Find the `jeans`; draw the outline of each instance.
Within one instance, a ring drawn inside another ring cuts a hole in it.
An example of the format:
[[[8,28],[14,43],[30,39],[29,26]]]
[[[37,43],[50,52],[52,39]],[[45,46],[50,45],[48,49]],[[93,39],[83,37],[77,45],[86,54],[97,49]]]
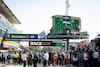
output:
[[[48,67],[48,60],[44,60],[43,65],[43,67],[46,67],[44,66]]]
[[[26,61],[23,61],[24,65],[23,67],[26,67]]]
[[[88,67],[88,60],[84,60],[85,67]]]
[[[93,60],[94,64],[94,67],[97,67],[97,64],[98,58],[94,58]]]

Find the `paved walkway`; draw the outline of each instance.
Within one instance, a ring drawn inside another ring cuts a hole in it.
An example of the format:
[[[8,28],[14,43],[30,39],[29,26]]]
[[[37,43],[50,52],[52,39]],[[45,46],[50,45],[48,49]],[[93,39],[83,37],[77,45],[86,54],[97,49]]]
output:
[[[23,65],[20,65],[16,64],[16,65],[11,63],[11,64],[6,63],[4,64],[0,63],[0,67],[23,67]],[[64,66],[59,65],[57,65],[55,66],[52,67],[63,67]],[[38,64],[38,67],[43,67],[43,64]],[[71,64],[70,67],[73,67]],[[67,67],[65,65],[64,67]],[[51,67],[51,66],[47,66],[50,67]],[[27,65],[26,67],[28,67]]]
[[[23,65],[15,64],[14,65],[12,60],[11,59],[11,63],[6,62],[5,64],[0,62],[0,67],[23,67]],[[39,66],[37,67],[43,67],[43,63],[41,63],[37,65]],[[63,67],[62,65],[55,65],[57,66],[52,66],[55,67]],[[50,67],[52,67],[51,65],[47,66]],[[70,66],[71,67],[73,67],[73,65],[70,65]],[[68,66],[64,66],[64,67],[69,67]],[[28,67],[27,65],[26,67]]]

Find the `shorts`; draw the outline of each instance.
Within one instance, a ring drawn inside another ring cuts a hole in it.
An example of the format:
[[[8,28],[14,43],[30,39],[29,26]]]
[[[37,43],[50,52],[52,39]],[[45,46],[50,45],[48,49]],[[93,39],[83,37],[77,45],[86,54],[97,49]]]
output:
[[[32,65],[32,61],[30,60],[28,60],[28,65]]]
[[[77,65],[78,62],[77,61],[73,61],[73,65]]]

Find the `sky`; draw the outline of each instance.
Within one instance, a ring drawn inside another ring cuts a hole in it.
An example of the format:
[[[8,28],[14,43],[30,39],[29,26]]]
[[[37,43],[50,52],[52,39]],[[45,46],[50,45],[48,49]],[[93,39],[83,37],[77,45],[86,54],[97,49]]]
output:
[[[52,18],[50,18],[54,15],[66,15],[66,10],[65,6],[66,6],[65,4],[66,0],[4,0],[4,1],[10,9],[18,19],[21,23],[22,24],[15,24],[15,26],[19,31],[23,31],[23,33],[28,34],[39,34],[40,32],[45,31],[47,33],[48,33],[52,26]],[[71,16],[80,17],[81,21],[81,31],[84,32],[82,31],[87,31],[89,35],[89,40],[94,39],[97,35],[97,33],[100,33],[100,23],[99,19],[100,15],[100,0],[69,0],[70,7],[69,8],[68,15]]]

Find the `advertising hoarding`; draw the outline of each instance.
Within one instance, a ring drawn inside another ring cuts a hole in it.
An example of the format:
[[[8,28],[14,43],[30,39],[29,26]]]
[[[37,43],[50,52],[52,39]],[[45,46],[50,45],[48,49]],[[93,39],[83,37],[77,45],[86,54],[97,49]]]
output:
[[[9,32],[10,31],[13,33],[18,33],[18,29],[17,31],[16,28],[4,17],[2,17],[4,16],[0,14],[0,25],[2,25],[6,30],[7,28]]]
[[[53,43],[50,41],[51,42],[46,41],[40,42],[29,41],[29,46],[49,46]]]
[[[38,34],[10,34],[10,39],[38,39]]]

